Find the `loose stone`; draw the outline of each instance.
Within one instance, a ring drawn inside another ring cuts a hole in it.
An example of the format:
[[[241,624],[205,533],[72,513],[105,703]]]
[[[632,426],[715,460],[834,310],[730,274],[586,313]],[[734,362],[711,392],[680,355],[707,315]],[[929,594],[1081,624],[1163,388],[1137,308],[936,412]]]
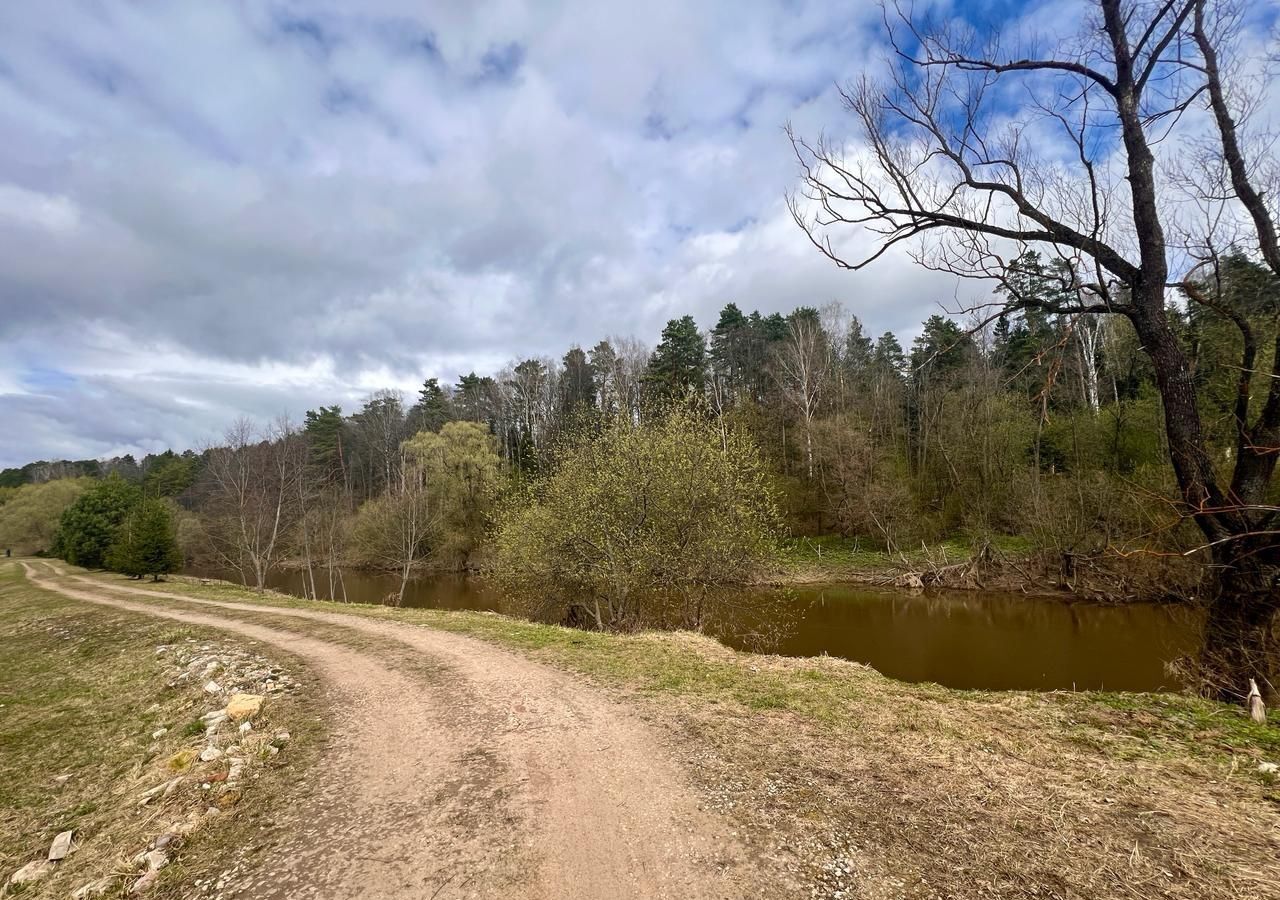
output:
[[[9,885],[21,885],[37,881],[51,874],[55,868],[54,864],[46,860],[38,860],[26,864],[11,875],[9,879]]]
[[[69,830],[60,833],[56,836],[50,847],[47,858],[51,862],[56,862],[65,858],[70,854],[72,847],[73,831]]]
[[[106,895],[111,890],[113,883],[113,879],[109,877],[103,877],[85,884],[72,893],[72,900],[88,900]]]

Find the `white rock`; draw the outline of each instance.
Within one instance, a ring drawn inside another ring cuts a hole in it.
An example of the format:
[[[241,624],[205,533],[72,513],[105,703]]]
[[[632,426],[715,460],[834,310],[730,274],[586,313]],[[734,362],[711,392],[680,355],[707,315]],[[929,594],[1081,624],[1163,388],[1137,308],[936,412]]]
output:
[[[1262,774],[1277,774],[1280,770],[1280,764],[1269,762],[1260,762],[1257,767],[1257,771]]]
[[[69,830],[60,833],[56,836],[50,847],[47,857],[49,861],[54,862],[61,860],[70,854],[72,847],[73,831]]]
[[[29,883],[42,879],[52,873],[55,868],[54,864],[46,860],[38,860],[26,864],[11,875],[9,879],[9,885],[19,885]]]
[[[211,762],[220,758],[224,754],[221,750],[214,746],[208,745],[201,751],[199,758],[202,762]]]
[[[144,860],[150,871],[157,871],[168,865],[170,861],[168,855],[160,849],[156,849],[147,852],[144,856]]]
[[[152,732],[151,736],[153,740],[157,740],[167,734],[168,729],[164,728],[160,728]]]
[[[151,888],[159,876],[158,870],[149,870],[133,883],[129,890],[129,894],[141,894]]]
[[[106,895],[110,890],[113,885],[113,879],[109,877],[104,877],[88,883],[75,890],[72,894],[72,900],[88,900]]]
[[[217,694],[222,692],[222,688],[214,681],[210,680],[205,684],[203,688],[206,693],[213,694]]]
[[[239,732],[243,734],[248,732],[252,730],[252,723],[247,721],[242,723],[239,727]]]

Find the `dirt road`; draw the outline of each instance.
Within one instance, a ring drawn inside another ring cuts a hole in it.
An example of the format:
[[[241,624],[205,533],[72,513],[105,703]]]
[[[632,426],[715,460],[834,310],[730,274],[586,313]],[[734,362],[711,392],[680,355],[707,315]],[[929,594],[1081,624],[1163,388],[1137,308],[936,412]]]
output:
[[[700,809],[697,797],[654,735],[627,707],[602,696],[580,681],[477,640],[419,627],[318,611],[200,600],[177,594],[112,585],[68,573],[53,564],[22,565],[36,585],[79,600],[221,629],[280,647],[308,661],[323,681],[335,735],[294,808],[275,817],[280,841],[270,846],[251,870],[233,872],[222,897],[518,898],[731,898],[767,894],[726,823]],[[334,626],[383,641],[401,657],[358,650],[335,638]]]

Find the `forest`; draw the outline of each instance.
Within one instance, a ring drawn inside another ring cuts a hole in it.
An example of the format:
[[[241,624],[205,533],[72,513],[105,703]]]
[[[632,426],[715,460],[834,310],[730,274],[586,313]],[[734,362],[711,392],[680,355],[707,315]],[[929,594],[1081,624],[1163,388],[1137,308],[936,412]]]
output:
[[[729,302],[705,331],[689,315],[669,321],[652,351],[638,339],[613,337],[555,358],[526,358],[490,375],[464,374],[451,386],[429,378],[411,401],[393,390],[379,391],[350,413],[334,405],[306,411],[301,421],[236,422],[210,447],[99,462],[41,462],[1,473],[0,542],[26,552],[50,552],[91,566],[106,564],[115,530],[142,498],[163,499],[173,508],[173,537],[186,561],[230,567],[249,585],[262,586],[274,566],[304,566],[314,597],[339,597],[342,565],[398,570],[406,580],[415,569],[484,570],[496,561],[490,538],[503,514],[562,469],[581,481],[600,471],[601,464],[570,452],[572,445],[617,428],[655,431],[678,410],[691,446],[704,425],[714,443],[741,442],[733,466],[762,473],[749,492],[777,506],[766,529],[790,549],[846,544],[894,555],[946,541],[1015,565],[1028,582],[1062,583],[1114,597],[1195,595],[1198,536],[1177,509],[1154,373],[1125,319],[1041,313],[1021,300],[1034,295],[1049,305],[1072,276],[1030,254],[1017,262],[1020,305],[982,325],[933,314],[907,349],[891,332],[872,337],[843,303],[799,307],[786,315],[746,313]],[[1198,399],[1219,455],[1230,455],[1233,387],[1229,362],[1240,353],[1238,334],[1222,316],[1200,305],[1172,302],[1165,313],[1195,368]],[[1239,255],[1226,261],[1218,289],[1261,311],[1280,300],[1280,282],[1257,263]],[[67,509],[99,496],[104,530],[88,550],[70,548]],[[1269,341],[1275,322],[1260,314],[1257,329]]]

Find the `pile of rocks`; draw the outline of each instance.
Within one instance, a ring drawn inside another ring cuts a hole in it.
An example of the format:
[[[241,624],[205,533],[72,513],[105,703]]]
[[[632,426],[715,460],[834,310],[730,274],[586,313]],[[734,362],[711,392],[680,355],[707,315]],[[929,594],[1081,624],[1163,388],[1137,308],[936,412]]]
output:
[[[210,710],[200,717],[204,730],[199,751],[189,748],[170,758],[172,766],[192,765],[192,771],[153,785],[138,796],[138,805],[145,806],[173,797],[185,789],[188,797],[193,795],[199,799],[185,816],[172,821],[130,859],[133,869],[128,892],[139,895],[151,887],[171,860],[172,854],[185,838],[204,824],[235,806],[240,796],[238,784],[247,777],[257,777],[250,769],[277,752],[290,738],[287,732],[271,734],[253,731],[254,719],[261,711],[266,700],[264,695],[239,692],[230,695],[225,705]],[[113,880],[102,879],[83,886],[75,900],[86,900],[110,889]],[[228,679],[228,683],[243,684],[244,680]]]
[[[72,850],[74,835],[73,831],[68,830],[60,833],[56,836],[49,849],[46,858],[28,863],[11,875],[9,883],[16,886],[25,884],[42,879],[54,871],[56,864],[68,856]]]
[[[169,685],[176,688],[192,683],[200,683],[204,692],[210,696],[228,695],[236,693],[267,694],[298,688],[297,682],[282,669],[261,656],[239,648],[218,646],[189,639],[185,644],[163,645],[156,649],[157,655],[167,654],[174,673]]]
[[[245,650],[189,640],[186,644],[158,646],[156,654],[169,656],[169,687],[191,690],[199,685],[199,696],[217,699],[218,705],[198,718],[204,729],[197,742],[161,759],[168,771],[153,769],[152,777],[168,775],[133,796],[137,807],[155,807],[158,811],[148,814],[148,822],[159,819],[164,823],[137,852],[119,859],[113,874],[84,883],[72,893],[73,900],[80,900],[118,894],[124,878],[129,894],[142,894],[152,887],[184,839],[206,823],[239,803],[241,782],[258,776],[253,769],[278,752],[290,739],[288,732],[255,730],[255,723],[270,695],[298,688],[297,681],[266,659]],[[29,863],[10,875],[9,884],[19,886],[48,877],[72,851],[76,836],[71,830],[57,835],[45,858]],[[161,727],[150,733],[153,754],[169,730]]]

